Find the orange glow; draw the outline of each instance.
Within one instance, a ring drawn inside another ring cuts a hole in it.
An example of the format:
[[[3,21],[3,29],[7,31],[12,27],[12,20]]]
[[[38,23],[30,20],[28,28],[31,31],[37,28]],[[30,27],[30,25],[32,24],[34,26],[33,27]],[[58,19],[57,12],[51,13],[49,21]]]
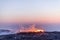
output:
[[[32,26],[26,29],[24,29],[24,28],[19,31],[21,32],[46,32],[42,29],[38,29],[34,27],[36,26],[33,25]]]
[[[44,30],[37,30],[37,32],[44,32]]]

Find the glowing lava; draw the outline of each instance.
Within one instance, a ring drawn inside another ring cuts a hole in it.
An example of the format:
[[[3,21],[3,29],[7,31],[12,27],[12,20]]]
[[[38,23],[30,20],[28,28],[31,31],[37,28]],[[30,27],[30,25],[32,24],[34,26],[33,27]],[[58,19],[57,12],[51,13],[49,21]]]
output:
[[[39,32],[44,32],[44,30],[40,30],[42,29],[38,30],[35,31]]]
[[[42,29],[39,29],[35,28],[35,25],[32,25],[32,26],[26,29],[24,29],[24,28],[19,31],[21,32],[46,32]]]

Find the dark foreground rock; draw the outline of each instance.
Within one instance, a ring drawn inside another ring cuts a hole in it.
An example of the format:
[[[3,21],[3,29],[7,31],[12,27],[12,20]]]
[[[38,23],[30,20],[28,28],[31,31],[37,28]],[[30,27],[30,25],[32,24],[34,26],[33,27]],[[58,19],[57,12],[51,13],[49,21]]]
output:
[[[40,33],[42,32],[38,33],[40,32],[36,33],[30,33],[32,32],[27,33],[23,32],[25,33],[20,33],[7,35],[2,35],[0,36],[0,40],[60,40],[60,32],[48,32]]]

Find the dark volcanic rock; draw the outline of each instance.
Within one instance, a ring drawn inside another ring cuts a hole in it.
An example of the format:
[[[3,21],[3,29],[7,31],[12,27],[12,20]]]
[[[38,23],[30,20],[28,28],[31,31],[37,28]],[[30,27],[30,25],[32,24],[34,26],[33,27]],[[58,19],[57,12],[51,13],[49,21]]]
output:
[[[40,32],[36,33],[30,33],[32,32],[28,33],[19,33],[7,35],[2,35],[0,36],[0,40],[60,40],[60,32],[51,32],[39,33]]]

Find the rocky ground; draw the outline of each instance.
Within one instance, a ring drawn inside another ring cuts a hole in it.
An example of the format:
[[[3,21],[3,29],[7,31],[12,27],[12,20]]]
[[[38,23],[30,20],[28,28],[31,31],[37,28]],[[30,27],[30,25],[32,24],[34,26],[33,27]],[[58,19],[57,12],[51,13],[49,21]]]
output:
[[[41,32],[36,33],[32,33],[32,32],[27,33],[23,32],[25,33],[19,33],[7,35],[2,35],[0,36],[0,40],[60,40],[60,32],[49,32],[39,33]]]

